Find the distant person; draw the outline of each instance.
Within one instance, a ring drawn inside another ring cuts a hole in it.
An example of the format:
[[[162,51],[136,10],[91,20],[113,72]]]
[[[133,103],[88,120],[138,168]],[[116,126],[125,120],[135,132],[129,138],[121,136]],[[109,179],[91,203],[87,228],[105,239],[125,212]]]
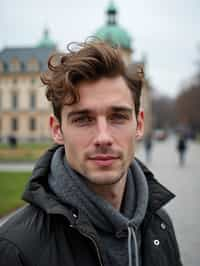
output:
[[[185,163],[185,158],[187,149],[187,145],[185,136],[184,135],[180,135],[177,142],[177,149],[179,157],[179,162],[180,166],[183,166]]]
[[[50,115],[50,128],[54,141],[58,144],[47,151],[37,163],[23,195],[23,199],[29,204],[4,224],[0,229],[0,266],[91,266],[181,266],[178,246],[171,220],[163,208],[175,195],[157,182],[152,173],[135,157],[135,149],[136,141],[142,137],[144,128],[144,113],[140,106],[142,83],[141,73],[136,75],[129,75],[122,59],[120,50],[102,42],[79,43],[75,50],[69,48],[68,53],[51,56],[48,63],[49,70],[42,75],[42,81],[47,87],[47,98],[52,103],[54,114]]]
[[[152,138],[151,134],[148,134],[144,139],[144,146],[145,152],[146,162],[150,162],[152,158]]]
[[[14,135],[10,135],[8,138],[8,142],[10,147],[12,148],[16,148],[17,146],[17,139]]]

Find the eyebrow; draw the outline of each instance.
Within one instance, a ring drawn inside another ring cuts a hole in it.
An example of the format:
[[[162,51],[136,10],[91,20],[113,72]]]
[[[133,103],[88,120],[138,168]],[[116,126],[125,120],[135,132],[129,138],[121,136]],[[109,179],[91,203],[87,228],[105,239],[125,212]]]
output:
[[[82,109],[80,110],[76,110],[72,111],[67,114],[67,118],[69,119],[74,116],[83,115],[87,115],[92,113],[94,111],[90,109]],[[116,112],[120,112],[129,113],[131,116],[133,112],[133,109],[129,107],[123,106],[111,106],[110,110]]]
[[[112,111],[117,112],[125,112],[131,114],[133,113],[133,109],[129,107],[121,106],[112,106],[111,109]]]
[[[67,118],[69,119],[74,116],[82,115],[86,115],[92,112],[90,111],[92,110],[86,109],[80,109],[82,110],[78,110],[72,111],[67,114]]]

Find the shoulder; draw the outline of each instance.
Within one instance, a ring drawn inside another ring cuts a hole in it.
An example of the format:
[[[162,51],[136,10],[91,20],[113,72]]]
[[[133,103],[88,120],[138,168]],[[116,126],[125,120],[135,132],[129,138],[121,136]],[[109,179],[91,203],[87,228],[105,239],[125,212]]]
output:
[[[42,223],[44,223],[46,214],[41,209],[31,205],[26,205],[26,206],[19,209],[10,216],[7,221],[0,226],[0,237],[3,236],[9,237],[15,235],[15,232],[18,236],[19,235],[27,231],[31,232],[35,230],[39,231],[38,230]],[[20,236],[23,237],[23,235]]]
[[[29,262],[24,265],[31,265],[35,264],[31,261],[31,258],[38,259],[40,256],[40,254],[44,249],[48,242],[49,238],[48,229],[49,231],[50,218],[40,209],[33,206],[29,205],[19,210],[7,221],[0,227],[0,262],[6,258],[6,253],[12,259],[17,262],[18,260]],[[22,265],[20,264],[12,264],[15,265]],[[7,265],[12,265],[10,264],[4,264]],[[33,257],[35,253],[35,258]]]

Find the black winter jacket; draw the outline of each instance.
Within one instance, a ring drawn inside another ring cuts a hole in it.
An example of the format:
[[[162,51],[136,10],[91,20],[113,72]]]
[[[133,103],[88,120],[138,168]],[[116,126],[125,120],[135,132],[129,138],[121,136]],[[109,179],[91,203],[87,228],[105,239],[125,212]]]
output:
[[[81,215],[76,211],[67,206],[63,206],[51,192],[48,187],[48,183],[47,179],[49,171],[51,158],[56,148],[56,146],[48,151],[38,162],[33,172],[22,198],[30,203],[19,211],[0,228],[0,266],[78,266],[82,265],[93,266],[109,266],[101,253],[101,245],[94,230],[82,221]],[[177,242],[171,221],[168,215],[161,207],[175,196],[156,181],[151,173],[141,164],[149,186],[149,201],[148,210],[141,228],[142,232],[142,255],[142,266],[180,266],[181,264]]]

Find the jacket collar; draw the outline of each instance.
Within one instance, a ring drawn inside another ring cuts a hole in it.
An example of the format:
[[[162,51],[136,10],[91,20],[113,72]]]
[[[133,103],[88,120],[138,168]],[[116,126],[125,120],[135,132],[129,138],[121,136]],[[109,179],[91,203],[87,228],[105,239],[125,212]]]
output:
[[[50,169],[51,160],[55,151],[59,146],[55,145],[51,148],[39,159],[34,168],[32,174],[23,194],[22,198],[26,201],[33,204],[38,206],[50,214],[58,214],[63,215],[68,218],[69,222],[73,224],[75,219],[74,210],[69,206],[64,205],[58,201],[58,200],[50,190],[48,184],[48,176]],[[176,196],[162,185],[155,179],[153,175],[144,164],[143,164],[137,159],[136,159],[143,171],[147,179],[148,186],[149,190],[149,195],[148,212],[155,212],[172,199]]]
[[[136,158],[136,159],[143,171],[146,177],[148,185],[149,191],[149,198],[148,211],[152,212],[152,213],[157,211],[159,209],[165,205],[172,199],[176,196],[164,186],[157,181],[152,173],[141,161]]]

